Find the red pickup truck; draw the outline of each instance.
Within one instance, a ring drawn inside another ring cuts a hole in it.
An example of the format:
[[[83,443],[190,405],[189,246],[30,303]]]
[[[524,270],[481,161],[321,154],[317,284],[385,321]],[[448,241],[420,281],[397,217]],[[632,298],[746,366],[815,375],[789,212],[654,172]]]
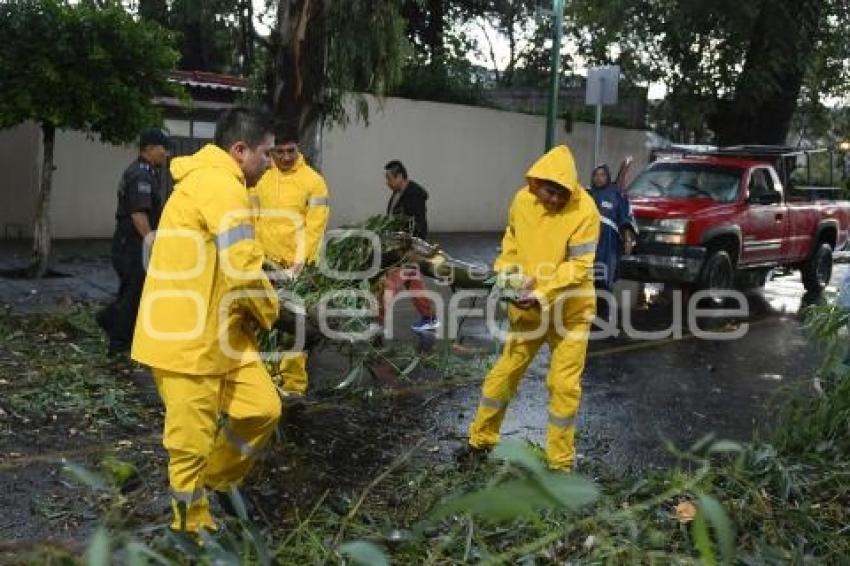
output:
[[[750,146],[695,153],[667,154],[652,163],[628,186],[627,193],[640,231],[633,255],[622,257],[619,276],[632,280],[681,284],[698,289],[723,289],[762,286],[770,269],[778,267],[799,268],[806,291],[819,292],[829,283],[832,270],[832,252],[846,247],[850,225],[850,202],[836,199],[843,192],[836,187],[812,187],[812,155],[808,152],[765,146]],[[833,186],[837,181],[833,175],[836,164],[830,154],[828,176]]]

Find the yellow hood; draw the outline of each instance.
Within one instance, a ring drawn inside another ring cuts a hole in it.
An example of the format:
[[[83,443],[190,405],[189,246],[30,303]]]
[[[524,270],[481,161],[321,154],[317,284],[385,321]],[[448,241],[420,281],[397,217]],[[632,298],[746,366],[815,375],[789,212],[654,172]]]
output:
[[[574,158],[570,150],[565,146],[561,145],[553,148],[537,160],[531,167],[526,174],[529,186],[533,186],[535,180],[547,180],[557,183],[572,192],[581,188],[579,181]]]
[[[230,173],[244,184],[244,176],[240,168],[230,155],[214,144],[207,144],[193,155],[175,158],[171,162],[170,169],[176,190],[178,184],[195,170],[214,168]]]

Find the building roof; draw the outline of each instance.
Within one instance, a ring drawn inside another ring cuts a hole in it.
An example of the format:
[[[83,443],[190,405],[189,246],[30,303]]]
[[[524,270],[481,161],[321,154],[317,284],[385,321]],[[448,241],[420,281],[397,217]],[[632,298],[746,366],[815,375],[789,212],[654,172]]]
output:
[[[189,87],[204,88],[216,90],[223,90],[241,92],[247,92],[248,82],[245,78],[231,75],[222,74],[200,71],[172,71],[169,75],[169,80]]]

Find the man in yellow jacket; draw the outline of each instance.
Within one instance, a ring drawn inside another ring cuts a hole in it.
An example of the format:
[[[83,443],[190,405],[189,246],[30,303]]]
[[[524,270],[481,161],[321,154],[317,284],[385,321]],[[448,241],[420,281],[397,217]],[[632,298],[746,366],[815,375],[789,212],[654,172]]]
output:
[[[254,332],[256,326],[269,329],[278,316],[278,299],[262,269],[263,253],[254,236],[254,225],[246,186],[255,184],[267,168],[273,140],[268,115],[243,108],[227,110],[216,124],[215,141],[191,156],[174,159],[170,168],[176,185],[165,206],[152,251],[135,331],[131,358],[151,367],[166,412],[163,442],[169,454],[169,476],[174,514],[172,529],[193,532],[217,529],[209,510],[208,488],[221,494],[239,485],[270,436],[281,412],[280,399],[259,357]],[[226,510],[228,500],[220,498]]]
[[[309,166],[299,150],[297,131],[293,128],[280,128],[276,135],[276,144],[272,151],[273,165],[265,174],[252,192],[253,205],[257,216],[257,236],[267,258],[297,274],[305,264],[316,262],[329,217],[329,192],[323,177]],[[280,368],[282,379],[282,388],[289,398],[302,398],[306,392],[308,383],[306,370],[307,354],[303,352],[291,352],[282,358]]]
[[[574,434],[590,325],[595,309],[595,294],[592,270],[600,228],[599,214],[593,199],[579,183],[573,156],[566,146],[558,146],[537,161],[526,174],[528,185],[517,193],[510,208],[508,224],[494,268],[497,272],[522,274],[524,285],[516,304],[509,307],[510,328],[502,355],[485,379],[476,416],[471,426],[468,445],[460,454],[462,459],[475,458],[499,443],[500,427],[509,402],[515,394],[522,377],[543,343],[549,343],[551,358],[547,379],[549,402],[546,455],[551,469],[570,469],[575,461]]]

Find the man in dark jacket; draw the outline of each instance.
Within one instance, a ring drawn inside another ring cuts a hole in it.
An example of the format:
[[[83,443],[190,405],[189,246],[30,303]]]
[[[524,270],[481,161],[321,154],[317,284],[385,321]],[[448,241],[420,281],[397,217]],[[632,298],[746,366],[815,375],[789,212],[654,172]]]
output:
[[[385,165],[385,174],[386,182],[391,194],[386,210],[388,216],[404,216],[413,220],[413,236],[424,239],[428,236],[427,207],[428,192],[417,183],[409,179],[405,166],[400,161],[394,160]],[[417,295],[426,290],[417,266],[397,268],[389,271],[386,276],[385,285],[380,317],[383,325],[385,310],[393,301],[395,296],[404,288],[414,292],[413,299],[414,305],[420,316],[420,321],[411,327],[415,332],[435,331],[439,326],[433,302],[425,296]]]
[[[117,193],[116,229],[112,241],[112,263],[121,283],[115,300],[98,314],[97,321],[108,336],[108,352],[110,356],[121,356],[129,353],[145,276],[145,267],[143,263],[143,252],[145,241],[157,227],[163,206],[159,169],[167,164],[171,142],[162,130],[152,129],[141,133],[139,144],[139,157],[128,166],[121,178]]]
[[[427,206],[428,192],[417,183],[409,179],[406,168],[400,161],[395,160],[388,163],[385,167],[386,184],[392,193],[387,206],[387,215],[404,216],[411,218],[414,224],[413,235],[426,240],[428,231],[427,216]]]

